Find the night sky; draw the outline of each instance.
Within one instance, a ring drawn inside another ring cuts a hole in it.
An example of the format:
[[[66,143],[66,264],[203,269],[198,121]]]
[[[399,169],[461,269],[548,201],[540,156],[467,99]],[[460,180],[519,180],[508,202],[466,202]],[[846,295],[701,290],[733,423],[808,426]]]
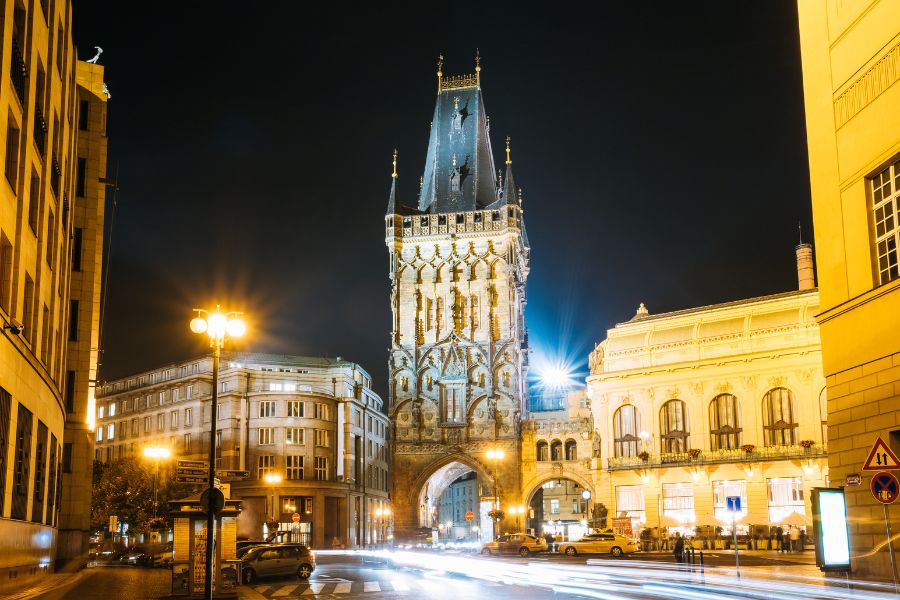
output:
[[[203,341],[188,330],[192,308],[214,306],[245,311],[252,330],[239,349],[348,358],[359,362],[374,375],[376,389],[384,395],[390,324],[388,262],[384,239],[384,213],[389,191],[392,148],[399,148],[400,195],[412,205],[423,166],[436,89],[435,61],[443,53],[445,75],[472,73],[476,46],[482,54],[482,89],[491,124],[496,163],[502,164],[502,139],[510,135],[516,182],[522,189],[532,256],[526,319],[536,356],[565,356],[586,372],[587,354],[613,324],[630,319],[640,301],[656,313],[795,289],[794,254],[800,221],[807,241],[812,235],[798,37],[794,2],[595,3],[589,14],[560,3],[533,8],[467,3],[287,4],[75,2],[75,41],[84,60],[100,45],[109,89],[109,174],[119,170],[118,212],[114,223],[101,379],[111,379],[206,352]]]

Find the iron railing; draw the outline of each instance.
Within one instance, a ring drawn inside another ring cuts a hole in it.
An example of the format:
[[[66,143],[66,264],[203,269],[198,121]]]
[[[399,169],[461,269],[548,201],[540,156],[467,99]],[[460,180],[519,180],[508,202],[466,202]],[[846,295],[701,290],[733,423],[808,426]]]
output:
[[[12,42],[11,63],[10,75],[12,83],[21,104],[24,106],[26,97],[26,85],[27,71],[26,66],[19,44],[17,37],[13,36]]]
[[[687,453],[666,453],[649,455],[645,461],[639,456],[615,457],[607,459],[609,471],[633,469],[660,468],[675,466],[686,466],[731,463],[746,463],[824,457],[828,455],[827,448],[823,443],[807,447],[797,445],[762,447],[747,451],[739,449],[704,451],[694,457]]]
[[[40,108],[36,103],[34,114],[34,122],[33,135],[34,141],[42,158],[45,156],[46,146],[46,141],[47,125]]]

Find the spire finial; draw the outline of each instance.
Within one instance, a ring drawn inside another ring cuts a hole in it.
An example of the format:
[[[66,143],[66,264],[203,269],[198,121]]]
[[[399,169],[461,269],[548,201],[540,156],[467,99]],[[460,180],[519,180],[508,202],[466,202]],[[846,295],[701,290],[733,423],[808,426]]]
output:
[[[800,221],[798,221],[799,241],[799,242],[802,246],[803,243],[802,236],[802,225]]]
[[[439,53],[437,64],[438,91],[440,94],[441,88],[441,82],[443,73],[442,72],[442,67],[444,59],[442,53]]]
[[[518,190],[518,201],[520,208],[522,205],[522,190],[520,187]]]
[[[506,164],[507,166],[511,165],[512,161],[511,160],[510,137],[506,135]]]
[[[393,161],[392,159],[393,168],[392,177],[395,178],[398,176],[397,169],[397,160],[398,152],[396,148],[393,151]]]
[[[476,77],[476,84],[480,86],[480,73],[481,69],[480,64],[480,50],[476,47],[476,54],[475,59],[476,67],[475,65]]]

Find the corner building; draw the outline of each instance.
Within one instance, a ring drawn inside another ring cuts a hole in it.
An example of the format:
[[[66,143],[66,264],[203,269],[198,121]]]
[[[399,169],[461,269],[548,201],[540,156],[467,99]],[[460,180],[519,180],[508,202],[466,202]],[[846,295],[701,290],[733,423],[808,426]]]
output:
[[[379,543],[391,528],[379,511],[388,507],[388,422],[379,396],[371,388],[371,376],[356,363],[344,360],[252,353],[222,352],[220,365],[216,435],[216,469],[250,471],[249,479],[230,483],[231,498],[242,499],[242,512],[237,521],[239,539],[261,539],[264,524],[274,519],[281,530],[292,532],[292,539],[319,548],[330,548],[334,537],[349,548]],[[161,470],[172,472],[178,459],[208,460],[212,385],[212,358],[208,356],[170,365],[103,384],[98,394],[95,460],[109,462],[128,456],[142,457],[144,448],[160,446],[171,449],[171,461],[160,464]],[[279,474],[283,480],[274,486],[265,482],[265,474]],[[291,518],[297,512],[300,522],[296,523]]]
[[[1,3],[2,45],[0,49],[0,106],[4,173],[0,185],[0,449],[0,595],[29,584],[70,560],[86,559],[91,493],[92,420],[93,382],[96,377],[101,263],[105,189],[101,182],[106,170],[106,95],[103,83],[103,66],[78,61],[72,39],[72,3],[18,2],[10,0]]]
[[[889,1],[799,0],[798,5],[812,204],[818,253],[821,299],[821,311],[817,317],[821,329],[824,372],[827,379],[831,472],[834,485],[842,485],[849,474],[862,473],[861,485],[845,487],[851,549],[851,570],[857,576],[891,580],[892,572],[882,505],[870,494],[871,474],[861,470],[870,449],[879,436],[900,454],[900,227],[900,3]],[[896,508],[891,507],[893,532],[900,528]],[[895,532],[893,553],[900,552]]]
[[[391,289],[390,412],[392,427],[392,498],[398,532],[431,525],[438,512],[438,499],[449,484],[469,471],[476,471],[483,494],[479,522],[487,532],[492,528],[486,518],[495,490],[503,500],[517,501],[520,487],[519,431],[526,400],[527,335],[524,323],[525,286],[529,268],[529,250],[520,198],[514,181],[508,143],[505,174],[498,178],[491,146],[489,125],[482,94],[480,64],[473,75],[445,77],[439,64],[435,107],[418,199],[411,206],[400,202],[396,161],[385,219]],[[493,463],[488,457],[489,450],[502,450],[504,458]]]

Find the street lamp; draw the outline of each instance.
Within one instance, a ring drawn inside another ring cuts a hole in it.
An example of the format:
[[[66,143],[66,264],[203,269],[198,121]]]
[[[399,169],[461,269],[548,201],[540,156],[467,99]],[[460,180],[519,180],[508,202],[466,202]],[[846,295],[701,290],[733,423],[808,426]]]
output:
[[[207,334],[213,351],[213,369],[212,380],[210,438],[209,449],[208,495],[211,503],[215,493],[215,472],[218,384],[218,377],[220,353],[225,341],[226,337],[235,338],[243,336],[246,331],[246,324],[238,317],[243,313],[237,312],[221,312],[218,305],[213,313],[202,309],[195,309],[197,315],[190,323],[191,331],[197,334]],[[205,579],[205,599],[212,600],[213,595],[213,563],[215,515],[211,505],[207,512],[207,533]]]
[[[386,547],[386,538],[387,540],[386,531],[391,514],[391,510],[387,507],[375,509],[375,514],[379,519],[381,538],[382,545]]]
[[[590,510],[590,500],[592,495],[589,490],[585,489],[581,494],[584,501],[584,512],[586,519],[583,519],[586,521],[585,525],[588,525],[590,522],[591,511]]]
[[[509,508],[509,513],[516,516],[516,525],[517,523],[516,532],[521,531],[520,522],[520,518],[525,512],[525,507],[521,505],[517,506],[513,506]]]
[[[146,447],[143,453],[146,458],[153,459],[155,463],[154,492],[154,516],[158,516],[158,492],[159,464],[161,459],[168,459],[171,455],[170,449],[165,447],[155,446],[157,447]]]
[[[270,522],[277,522],[276,520],[278,516],[275,498],[275,487],[282,482],[282,475],[275,473],[266,473],[264,476],[264,481],[271,487],[272,509],[272,521],[269,520],[268,515],[268,502],[266,507],[267,517],[266,519],[267,527]],[[272,535],[271,530],[268,535]],[[276,528],[276,534],[277,532],[277,526]]]
[[[497,464],[506,457],[502,449],[489,449],[486,453],[486,457],[491,460],[494,466],[493,472],[494,484],[494,506],[495,510],[499,510],[498,480],[497,469]],[[493,528],[493,536],[495,540],[497,536],[497,522],[496,518],[492,518]]]

